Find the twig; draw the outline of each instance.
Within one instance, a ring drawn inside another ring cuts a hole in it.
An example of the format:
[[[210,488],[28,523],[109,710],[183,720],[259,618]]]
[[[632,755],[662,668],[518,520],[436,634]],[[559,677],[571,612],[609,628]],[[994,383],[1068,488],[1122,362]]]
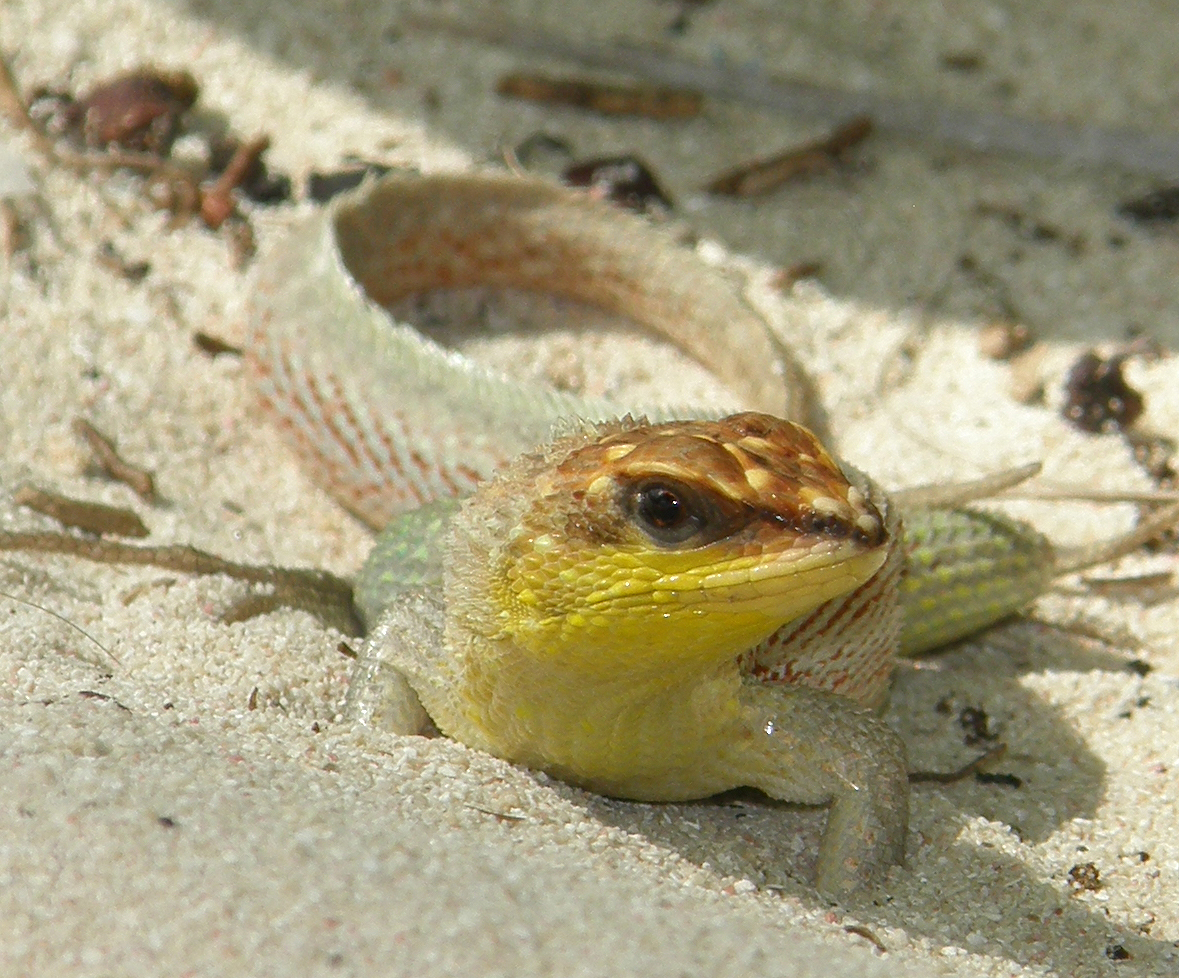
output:
[[[983,767],[1000,759],[1005,755],[1008,747],[1004,744],[1000,744],[954,771],[946,772],[920,771],[910,772],[908,776],[910,783],[933,783],[944,784],[955,783],[977,772]]]
[[[132,169],[168,183],[192,183],[192,177],[183,169],[154,154],[112,150],[79,153],[56,145],[36,124],[31,117],[26,103],[20,93],[5,57],[0,52],[0,110],[13,124],[29,133],[37,149],[50,160],[80,173],[96,171],[108,172],[120,168]]]
[[[0,551],[7,550],[64,554],[103,563],[154,566],[187,574],[202,575],[222,574],[246,582],[271,586],[274,592],[260,603],[257,597],[248,598],[242,605],[257,614],[282,606],[299,608],[313,614],[326,624],[356,636],[362,632],[353,603],[352,587],[349,583],[324,570],[241,564],[186,545],[144,546],[107,539],[84,538],[64,533],[0,531]],[[235,607],[222,617],[228,621],[239,621],[251,615],[239,613]]]
[[[270,137],[262,135],[239,145],[224,170],[210,188],[201,192],[200,214],[207,226],[215,230],[236,213],[236,207],[231,193],[243,182],[262,154],[270,145]]]
[[[39,129],[32,120],[25,102],[20,93],[5,57],[0,52],[0,110],[16,127],[29,132],[40,150],[51,153],[53,149],[52,143]]]
[[[1004,494],[1004,498],[1049,501],[1078,501],[1100,503],[1155,503],[1162,504],[1179,502],[1179,490],[1128,490],[1074,489],[1052,486],[1038,485],[1008,490]]]
[[[838,127],[828,136],[788,150],[775,156],[743,164],[710,181],[705,188],[709,193],[731,196],[755,196],[772,190],[789,180],[821,172],[831,168],[842,154],[868,137],[872,129],[872,120],[866,117],[858,117]]]
[[[604,45],[578,41],[500,20],[474,19],[461,21],[443,16],[414,14],[405,19],[409,27],[435,31],[547,57],[562,58],[587,67],[625,72],[654,84],[695,90],[707,95],[828,122],[867,114],[879,129],[923,140],[938,140],[977,151],[1009,153],[1078,164],[1109,165],[1168,179],[1179,179],[1179,134],[1079,125],[1056,120],[1034,120],[996,113],[955,109],[922,100],[893,99],[869,93],[850,92],[771,76],[756,70],[694,61],[658,48],[624,43]]]
[[[1179,503],[1173,503],[1143,517],[1137,527],[1119,536],[1092,544],[1057,549],[1054,574],[1064,574],[1087,569],[1098,564],[1110,562],[1130,553],[1179,524]]]
[[[703,99],[695,92],[642,85],[615,85],[583,80],[555,78],[536,74],[512,73],[502,77],[496,85],[497,94],[538,102],[568,105],[597,112],[601,114],[639,116],[657,119],[686,119],[699,115]]]
[[[151,472],[134,465],[121,458],[118,454],[113,441],[84,419],[78,417],[73,423],[72,428],[75,434],[84,440],[90,448],[100,469],[111,478],[127,485],[146,502],[152,503],[156,501],[154,478]]]
[[[962,505],[979,500],[992,498],[1019,485],[1038,474],[1043,466],[1036,461],[1020,467],[989,474],[978,479],[959,483],[920,486],[896,491],[890,494],[900,507],[910,509],[918,507],[939,508]]]
[[[100,503],[72,498],[31,486],[22,486],[13,492],[13,502],[48,516],[67,526],[95,534],[109,534],[117,536],[142,538],[149,535],[149,530],[135,512],[123,507],[115,507]]]

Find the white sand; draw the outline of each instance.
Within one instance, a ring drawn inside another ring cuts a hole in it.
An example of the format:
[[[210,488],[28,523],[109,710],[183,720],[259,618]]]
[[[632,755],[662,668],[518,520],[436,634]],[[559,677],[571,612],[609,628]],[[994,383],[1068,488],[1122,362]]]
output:
[[[1074,580],[1037,604],[1033,616],[900,675],[889,718],[909,740],[914,767],[947,769],[973,757],[955,717],[962,706],[984,707],[1011,752],[998,768],[1024,780],[1021,789],[972,782],[915,789],[908,864],[855,906],[830,909],[806,884],[821,823],[818,813],[760,805],[647,806],[602,800],[444,741],[368,736],[337,720],[349,670],[336,636],[297,612],[224,627],[215,614],[243,592],[235,584],[24,555],[0,557],[0,589],[66,618],[0,598],[0,972],[15,975],[620,974],[1165,975],[1179,972],[1179,605],[1173,580],[1149,593],[1100,597]],[[1144,178],[984,157],[877,137],[857,155],[863,164],[748,204],[690,200],[692,189],[720,168],[816,134],[815,126],[715,102],[691,124],[614,121],[497,100],[489,91],[514,54],[420,32],[386,33],[400,15],[392,4],[268,4],[252,0],[4,0],[0,40],[22,82],[77,87],[142,61],[189,67],[203,84],[200,112],[224,116],[236,132],[273,135],[272,165],[298,175],[351,153],[437,168],[482,163],[538,127],[569,138],[582,155],[637,149],[655,165],[700,231],[772,266],[819,258],[826,292],[807,284],[777,310],[820,386],[841,451],[891,486],[965,477],[1040,458],[1053,485],[1140,489],[1148,484],[1120,439],[1085,437],[1055,415],[1062,371],[1087,344],[1111,348],[1136,326],[1174,348],[1179,341],[1178,246],[1172,232],[1149,234],[1116,218],[1115,202],[1150,185]],[[303,478],[295,460],[252,409],[239,361],[195,352],[193,330],[239,340],[247,285],[218,236],[192,227],[174,230],[141,202],[131,181],[45,170],[22,136],[0,128],[0,147],[24,155],[37,193],[18,202],[32,238],[0,279],[0,489],[28,481],[141,510],[157,541],[186,542],[241,559],[356,569],[368,535]],[[795,5],[716,0],[677,44],[705,58],[720,52],[827,83],[1145,128],[1173,128],[1179,29],[1168,2]],[[1009,368],[979,358],[975,329],[1006,303],[1048,344],[1049,406],[1019,407],[1008,397]],[[495,6],[565,34],[662,39],[673,5],[621,0],[574,13],[557,0]],[[125,455],[157,471],[166,504],[147,509],[123,487],[89,477],[69,423],[82,415],[116,436]],[[1044,504],[1019,508],[1059,539],[1078,543],[1130,525],[1129,508]],[[1179,378],[1172,360],[1129,370],[1148,400],[1145,428],[1179,432]],[[94,261],[107,239],[128,259],[152,262],[147,280],[131,285]],[[1040,242],[976,206],[1012,207],[1061,234]],[[977,51],[985,67],[966,75],[939,69],[940,54]],[[1100,870],[1100,891],[1072,893],[1067,872],[1089,862]],[[282,233],[294,207],[256,217],[263,245]],[[1127,559],[1118,571],[1174,570],[1173,556]],[[0,526],[49,525],[4,502]],[[889,949],[882,955],[848,925],[868,927]],[[1154,668],[1144,679],[1125,668],[1136,657]],[[960,270],[969,253],[985,276]]]

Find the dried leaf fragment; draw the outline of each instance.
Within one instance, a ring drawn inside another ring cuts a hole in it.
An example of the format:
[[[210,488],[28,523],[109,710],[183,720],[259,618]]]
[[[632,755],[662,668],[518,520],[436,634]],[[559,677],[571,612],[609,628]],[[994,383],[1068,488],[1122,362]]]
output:
[[[152,67],[144,67],[100,82],[77,101],[65,107],[64,124],[70,132],[91,148],[117,147],[166,155],[177,133],[180,117],[196,102],[200,87],[188,71],[168,71]]]

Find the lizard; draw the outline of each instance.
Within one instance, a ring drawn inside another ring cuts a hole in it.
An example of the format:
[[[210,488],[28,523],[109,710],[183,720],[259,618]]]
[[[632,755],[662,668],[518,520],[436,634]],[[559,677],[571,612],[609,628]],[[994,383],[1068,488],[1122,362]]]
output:
[[[355,585],[356,600],[369,635],[348,690],[348,715],[406,735],[437,729],[467,744],[606,794],[643,800],[686,801],[737,786],[754,786],[781,800],[830,806],[815,879],[821,893],[843,898],[904,859],[909,781],[903,744],[880,717],[896,660],[964,637],[1023,608],[1060,574],[1125,553],[1179,517],[1174,506],[1130,534],[1078,552],[1058,552],[1029,525],[960,505],[1029,477],[1031,468],[974,483],[889,494],[829,453],[809,429],[763,410],[729,415],[672,408],[636,420],[617,405],[521,387],[434,345],[407,325],[391,322],[379,306],[430,288],[487,284],[552,292],[627,314],[710,364],[754,405],[805,417],[811,406],[805,375],[730,280],[647,224],[546,182],[484,175],[390,177],[314,217],[262,259],[250,316],[246,361],[261,402],[322,483],[366,523],[383,530]],[[229,564],[183,548],[143,548],[45,537],[36,546],[105,559],[163,562],[184,571],[221,572],[283,586],[282,572]],[[320,578],[301,573],[293,589],[331,602]],[[579,423],[553,438],[552,424],[565,417],[613,419]],[[0,547],[29,547],[30,535],[4,534]]]
[[[306,225],[264,260],[257,279],[247,351],[259,399],[323,486],[381,534],[355,585],[358,608],[370,634],[347,696],[351,716],[403,734],[436,729],[466,744],[604,794],[640,800],[681,801],[749,785],[781,800],[830,806],[815,878],[821,893],[844,897],[902,860],[909,807],[905,747],[880,716],[896,660],[961,639],[1022,609],[1060,574],[1125,553],[1179,517],[1175,506],[1126,536],[1079,552],[1058,551],[1030,525],[961,506],[1029,476],[1035,467],[970,484],[887,495],[865,475],[834,459],[809,429],[769,413],[746,412],[708,421],[691,409],[655,409],[649,418],[559,392],[525,389],[434,345],[381,309],[408,295],[439,288],[488,285],[538,290],[622,312],[706,361],[757,406],[815,421],[804,373],[731,281],[640,219],[548,183],[513,175],[389,176]],[[553,423],[571,416],[585,421],[554,438]]]

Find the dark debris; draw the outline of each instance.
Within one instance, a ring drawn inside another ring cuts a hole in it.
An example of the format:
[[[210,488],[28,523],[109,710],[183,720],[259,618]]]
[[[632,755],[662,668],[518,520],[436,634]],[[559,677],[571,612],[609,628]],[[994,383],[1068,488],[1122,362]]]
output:
[[[1117,206],[1116,211],[1119,216],[1144,224],[1155,224],[1170,223],[1179,219],[1179,185],[1169,185],[1158,188],[1138,197],[1122,202]]]
[[[306,190],[307,196],[316,203],[326,203],[336,196],[356,188],[369,176],[380,177],[389,172],[391,168],[385,164],[369,161],[355,161],[336,170],[324,172],[314,171],[308,175]]]
[[[570,186],[587,188],[591,194],[628,209],[643,213],[657,207],[669,210],[674,206],[669,196],[645,162],[633,155],[621,155],[573,163],[563,171],[562,180]]]
[[[1065,402],[1062,408],[1063,417],[1081,430],[1093,433],[1106,433],[1123,431],[1132,426],[1144,409],[1144,400],[1141,394],[1129,386],[1122,373],[1128,355],[1123,353],[1105,359],[1094,351],[1088,351],[1075,362],[1065,381]]]
[[[1074,865],[1068,872],[1068,886],[1074,893],[1099,891],[1103,885],[1100,878],[1100,871],[1093,862]]]

